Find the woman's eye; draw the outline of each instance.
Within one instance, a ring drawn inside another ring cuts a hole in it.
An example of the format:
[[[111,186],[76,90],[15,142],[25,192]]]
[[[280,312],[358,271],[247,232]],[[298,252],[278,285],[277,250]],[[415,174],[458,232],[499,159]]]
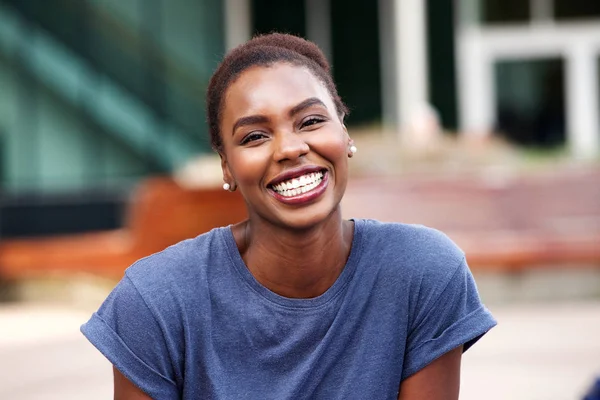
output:
[[[265,135],[259,132],[252,132],[243,138],[241,144],[246,144],[254,141],[259,140],[265,137]]]
[[[310,117],[302,122],[301,127],[302,128],[308,127],[319,124],[325,122],[325,119],[317,117]]]

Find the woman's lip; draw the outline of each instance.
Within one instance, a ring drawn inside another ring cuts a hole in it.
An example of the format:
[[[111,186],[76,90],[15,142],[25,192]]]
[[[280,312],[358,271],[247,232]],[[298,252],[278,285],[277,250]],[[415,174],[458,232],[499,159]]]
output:
[[[328,185],[329,181],[329,175],[326,171],[321,181],[318,186],[308,192],[299,194],[300,195],[286,197],[281,195],[271,188],[268,189],[276,199],[282,203],[290,205],[298,205],[308,203],[313,201],[324,193]]]
[[[272,187],[282,182],[296,178],[305,175],[316,172],[325,171],[325,168],[317,166],[306,166],[308,167],[299,168],[288,171],[279,175],[275,178],[270,181],[267,185],[268,187]]]

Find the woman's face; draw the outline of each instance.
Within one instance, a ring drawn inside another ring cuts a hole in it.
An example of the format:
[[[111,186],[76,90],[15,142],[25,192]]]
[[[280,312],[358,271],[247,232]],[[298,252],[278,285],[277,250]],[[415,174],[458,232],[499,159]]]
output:
[[[347,183],[347,165],[351,141],[343,124],[338,116],[332,98],[325,86],[306,68],[283,63],[278,63],[269,67],[252,67],[242,73],[228,89],[225,95],[220,129],[223,143],[222,164],[225,181],[235,183],[246,201],[251,218],[259,218],[269,223],[289,228],[304,229],[318,224],[337,211]]]

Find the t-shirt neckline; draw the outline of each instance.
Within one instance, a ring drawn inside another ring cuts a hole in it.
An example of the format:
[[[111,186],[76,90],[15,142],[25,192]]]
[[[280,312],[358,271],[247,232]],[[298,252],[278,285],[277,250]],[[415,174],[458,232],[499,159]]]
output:
[[[332,286],[322,294],[313,298],[290,298],[277,294],[266,287],[256,280],[245,264],[237,247],[231,226],[220,228],[221,236],[225,242],[228,254],[232,262],[231,264],[241,278],[249,287],[263,298],[276,304],[290,308],[299,308],[306,309],[319,307],[327,303],[338,295],[348,284],[353,276],[360,259],[364,225],[364,221],[360,219],[352,219],[354,222],[354,233],[351,245],[350,253],[346,263],[342,271]]]

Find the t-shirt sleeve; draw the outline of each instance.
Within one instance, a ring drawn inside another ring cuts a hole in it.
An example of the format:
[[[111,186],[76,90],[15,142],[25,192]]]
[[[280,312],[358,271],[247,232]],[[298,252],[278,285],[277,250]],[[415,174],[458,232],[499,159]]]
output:
[[[154,399],[175,399],[179,397],[174,370],[164,333],[154,314],[127,274],[110,294],[97,312],[93,314],[90,320],[81,327],[81,331],[87,338],[122,374],[143,391]]]
[[[496,321],[481,301],[477,289],[475,282],[464,257],[459,262],[455,262],[456,266],[448,271],[448,277],[439,280],[440,283],[430,282],[431,276],[423,278],[419,292],[416,297],[416,304],[415,317],[409,327],[402,380],[409,377],[423,368],[444,354],[462,345],[464,352],[481,338],[486,332],[496,325]]]

